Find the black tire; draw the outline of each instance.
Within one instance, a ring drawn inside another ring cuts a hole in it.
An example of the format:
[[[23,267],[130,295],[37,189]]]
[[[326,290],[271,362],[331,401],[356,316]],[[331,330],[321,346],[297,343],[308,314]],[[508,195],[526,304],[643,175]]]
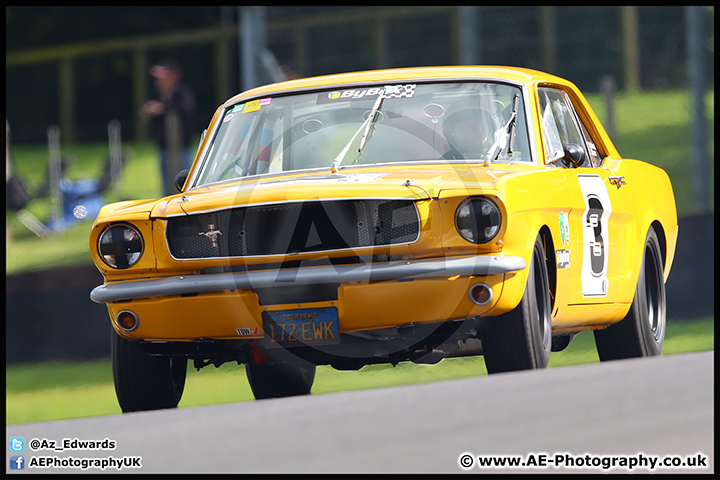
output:
[[[518,306],[508,313],[487,320],[482,338],[482,347],[487,369],[489,374],[512,371],[545,368],[549,362],[552,340],[551,311],[552,307],[545,251],[542,236],[537,236],[529,268],[528,277],[523,296]]]
[[[123,339],[113,329],[112,334],[111,351],[113,376],[117,399],[123,412],[128,412],[170,408],[176,408],[183,394],[187,371],[187,359],[183,357],[167,357],[151,356],[142,351],[138,343]]]
[[[663,272],[664,268],[659,240],[653,228],[650,228],[646,237],[640,272],[632,305],[628,313],[621,321],[602,330],[594,330],[594,336],[598,354],[601,361],[660,355],[664,341],[666,322],[666,298]]]
[[[316,371],[316,365],[301,359],[284,350],[277,350],[272,352],[263,352],[268,362],[259,364],[253,363],[252,359],[244,364],[249,383],[254,395],[257,400],[310,394]]]

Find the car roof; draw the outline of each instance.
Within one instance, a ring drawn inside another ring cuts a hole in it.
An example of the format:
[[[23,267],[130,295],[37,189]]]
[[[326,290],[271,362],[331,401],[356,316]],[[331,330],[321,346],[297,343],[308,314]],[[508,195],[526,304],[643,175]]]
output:
[[[266,85],[248,90],[231,98],[225,104],[233,104],[243,100],[261,96],[322,87],[330,87],[337,86],[350,87],[355,84],[367,84],[412,80],[436,80],[462,78],[481,78],[507,80],[529,84],[536,82],[545,82],[567,84],[571,83],[556,76],[535,70],[517,67],[497,66],[445,66],[441,67],[419,67],[377,70],[354,72],[304,78]]]

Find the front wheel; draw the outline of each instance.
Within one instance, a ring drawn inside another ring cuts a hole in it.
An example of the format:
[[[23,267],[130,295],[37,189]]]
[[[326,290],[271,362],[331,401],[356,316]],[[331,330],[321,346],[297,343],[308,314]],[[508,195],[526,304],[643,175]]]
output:
[[[521,302],[511,311],[495,318],[488,319],[482,339],[482,347],[487,369],[490,374],[510,371],[545,368],[549,362],[552,340],[551,311],[552,307],[545,251],[542,237],[538,236],[535,243],[528,273],[528,277]]]
[[[183,393],[187,372],[187,359],[183,357],[169,357],[151,356],[142,351],[138,342],[134,342],[123,339],[113,329],[111,345],[112,369],[115,388],[118,401],[123,413],[177,407]]]
[[[637,357],[653,356],[660,354],[664,342],[666,321],[666,303],[662,256],[659,241],[653,228],[650,228],[646,237],[639,277],[633,301],[630,310],[623,320],[604,329],[594,331],[595,342],[600,360],[604,361]]]

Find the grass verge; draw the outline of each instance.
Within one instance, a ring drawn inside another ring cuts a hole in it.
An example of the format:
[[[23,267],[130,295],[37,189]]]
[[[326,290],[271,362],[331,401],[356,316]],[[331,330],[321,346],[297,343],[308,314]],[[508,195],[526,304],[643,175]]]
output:
[[[105,359],[84,363],[51,363],[12,365],[6,367],[6,424],[13,424],[108,415],[120,413],[114,390],[110,361]],[[421,383],[487,375],[483,357],[444,359],[436,365],[417,365],[406,361],[394,367],[387,365],[367,366],[356,372],[337,371],[327,365],[318,367],[312,393],[317,394]],[[243,368],[235,363],[227,363],[218,368],[207,367],[197,371],[190,367],[184,394],[179,407],[186,407],[248,401],[254,399]],[[663,354],[668,355],[714,349],[714,317],[691,321],[669,321]],[[579,335],[565,351],[552,353],[549,367],[599,362],[592,334],[586,332]]]

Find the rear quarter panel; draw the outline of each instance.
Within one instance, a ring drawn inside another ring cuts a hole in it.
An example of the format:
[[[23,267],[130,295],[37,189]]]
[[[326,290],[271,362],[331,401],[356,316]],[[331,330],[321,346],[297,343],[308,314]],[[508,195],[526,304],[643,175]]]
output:
[[[606,165],[614,174],[623,176],[626,182],[621,188],[626,190],[626,206],[633,214],[636,220],[636,225],[634,237],[628,249],[633,251],[633,277],[636,282],[639,273],[640,265],[646,235],[650,227],[654,226],[658,234],[664,254],[664,276],[667,281],[672,264],[676,247],[678,228],[675,198],[670,179],[665,171],[648,163],[633,159],[613,160],[607,159]]]

